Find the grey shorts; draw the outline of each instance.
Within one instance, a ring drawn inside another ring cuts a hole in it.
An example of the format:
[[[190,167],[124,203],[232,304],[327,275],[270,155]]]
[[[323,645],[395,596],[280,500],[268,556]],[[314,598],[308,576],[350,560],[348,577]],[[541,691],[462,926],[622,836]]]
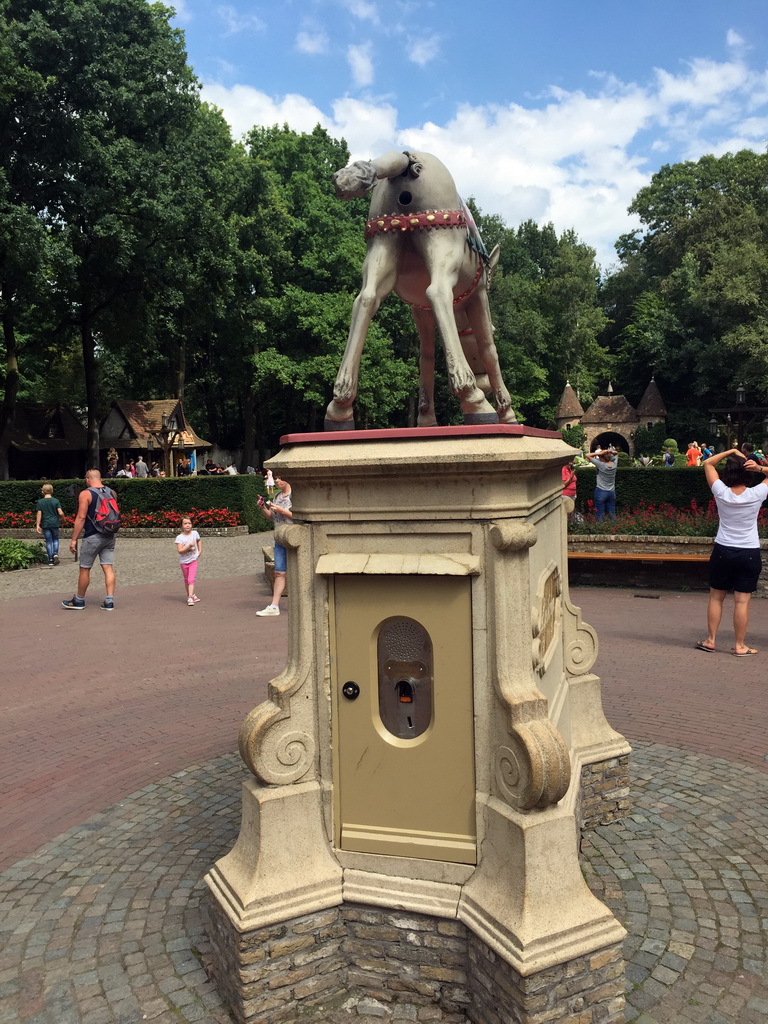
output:
[[[116,537],[95,533],[81,541],[79,564],[81,568],[88,569],[92,568],[97,556],[101,565],[112,565],[114,561],[114,556]]]

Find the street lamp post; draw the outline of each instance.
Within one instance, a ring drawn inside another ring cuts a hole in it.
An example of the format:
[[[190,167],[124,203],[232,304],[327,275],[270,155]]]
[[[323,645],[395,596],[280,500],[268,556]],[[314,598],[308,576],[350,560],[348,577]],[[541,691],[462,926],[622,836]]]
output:
[[[171,426],[168,415],[163,412],[161,420],[161,426],[159,430],[153,431],[153,435],[157,440],[162,451],[163,463],[163,469],[167,477],[173,476],[173,468],[170,453],[173,445],[180,432],[178,427]]]
[[[722,424],[725,430],[727,448],[733,447],[734,420],[736,431],[736,446],[740,448],[744,440],[744,436],[762,420],[761,424],[763,436],[768,436],[768,407],[750,406],[746,404],[746,390],[743,384],[739,384],[735,393],[735,405],[727,408],[710,409],[711,417],[709,424],[710,431],[716,438]]]

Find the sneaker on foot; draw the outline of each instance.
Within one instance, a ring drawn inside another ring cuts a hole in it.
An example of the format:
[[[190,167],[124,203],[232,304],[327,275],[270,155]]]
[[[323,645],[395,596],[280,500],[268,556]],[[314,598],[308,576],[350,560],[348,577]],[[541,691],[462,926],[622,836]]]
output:
[[[79,598],[75,595],[70,599],[61,601],[62,606],[69,609],[83,610],[85,606],[85,599]]]
[[[113,601],[110,599],[105,599],[100,607],[103,610],[114,611],[114,606]]]
[[[55,565],[59,565],[60,563],[59,557],[56,553],[53,557],[53,564]]]
[[[278,607],[272,605],[268,605],[263,609],[256,612],[256,616],[278,616],[280,612]]]
[[[194,595],[192,595],[192,601],[195,603],[199,603],[200,599],[198,596]]]
[[[48,567],[52,567],[54,566],[54,562],[52,560],[47,563]]]
[[[192,597],[188,597],[187,602],[188,606],[192,606],[194,605],[194,601]]]

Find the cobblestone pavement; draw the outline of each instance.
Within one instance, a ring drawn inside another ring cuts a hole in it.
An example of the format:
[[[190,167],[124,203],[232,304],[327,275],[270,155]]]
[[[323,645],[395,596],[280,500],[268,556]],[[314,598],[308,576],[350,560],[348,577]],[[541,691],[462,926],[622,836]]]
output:
[[[120,1024],[196,1022],[222,1024],[231,1019],[203,969],[208,946],[202,922],[203,874],[232,845],[239,823],[239,780],[245,774],[237,756],[232,753],[186,769],[142,789],[72,829],[0,874],[0,1023],[5,1024]],[[633,757],[634,811],[625,822],[600,828],[583,841],[583,862],[589,884],[627,926],[628,1020],[648,1024],[764,1024],[768,1011],[768,868],[765,855],[768,777],[745,766],[735,775],[731,764],[661,745],[638,744]]]
[[[21,846],[0,875],[0,1024],[134,1024],[138,1021],[223,1023],[231,1019],[204,974],[206,944],[201,922],[202,875],[232,844],[239,824],[241,764],[232,752],[239,720],[263,696],[265,683],[284,663],[287,616],[267,621],[252,615],[267,592],[261,576],[261,547],[270,536],[209,539],[202,571],[207,598],[193,610],[179,600],[178,567],[166,540],[123,540],[120,547],[118,611],[105,617],[91,607],[76,616],[59,609],[58,598],[72,591],[74,564],[0,576],[3,623],[3,667],[15,670],[0,686],[5,737],[0,749],[0,859],[21,834]],[[768,1017],[768,738],[764,658],[730,659],[727,625],[716,657],[695,651],[707,599],[701,595],[670,593],[639,601],[633,592],[581,589],[572,595],[601,638],[598,662],[607,716],[633,743],[633,813],[623,822],[590,832],[581,845],[588,883],[627,926],[628,1020],[638,1024],[762,1024]],[[754,607],[750,642],[768,653],[768,608]],[[3,801],[15,815],[3,820]]]

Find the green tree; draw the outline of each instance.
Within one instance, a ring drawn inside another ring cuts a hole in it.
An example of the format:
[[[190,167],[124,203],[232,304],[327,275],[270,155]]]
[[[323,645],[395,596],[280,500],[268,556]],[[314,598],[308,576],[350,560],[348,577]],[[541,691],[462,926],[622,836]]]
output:
[[[641,216],[644,232],[621,238],[618,248],[623,267],[604,284],[603,295],[606,311],[613,322],[604,339],[614,353],[622,386],[630,398],[639,398],[652,371],[664,381],[665,397],[674,413],[691,426],[710,405],[730,404],[734,388],[743,380],[758,399],[768,397],[768,198],[765,187],[768,170],[768,155],[745,151],[720,157],[707,156],[698,161],[664,166],[638,194],[629,210]]]
[[[168,8],[135,0],[10,0],[6,10],[12,25],[11,46],[17,62],[35,87],[15,95],[17,106],[16,144],[8,159],[18,160],[37,181],[37,195],[19,193],[17,202],[42,221],[47,231],[48,271],[55,286],[51,294],[61,331],[74,333],[81,345],[88,415],[89,460],[96,465],[99,457],[98,423],[102,411],[99,384],[99,351],[109,345],[110,334],[130,322],[150,280],[161,268],[159,243],[173,210],[172,170],[168,156],[174,136],[186,133],[198,101],[196,83],[188,66],[180,33],[168,25]],[[34,126],[36,149],[26,137]]]
[[[570,230],[558,235],[552,223],[541,227],[529,220],[515,229],[506,228],[498,216],[485,217],[475,206],[471,206],[487,246],[500,244],[500,256],[489,297],[502,369],[518,415],[538,425],[549,426],[566,377],[570,379],[588,402],[595,395],[598,380],[608,375],[609,357],[598,340],[607,320],[598,302],[599,277],[594,252]]]

